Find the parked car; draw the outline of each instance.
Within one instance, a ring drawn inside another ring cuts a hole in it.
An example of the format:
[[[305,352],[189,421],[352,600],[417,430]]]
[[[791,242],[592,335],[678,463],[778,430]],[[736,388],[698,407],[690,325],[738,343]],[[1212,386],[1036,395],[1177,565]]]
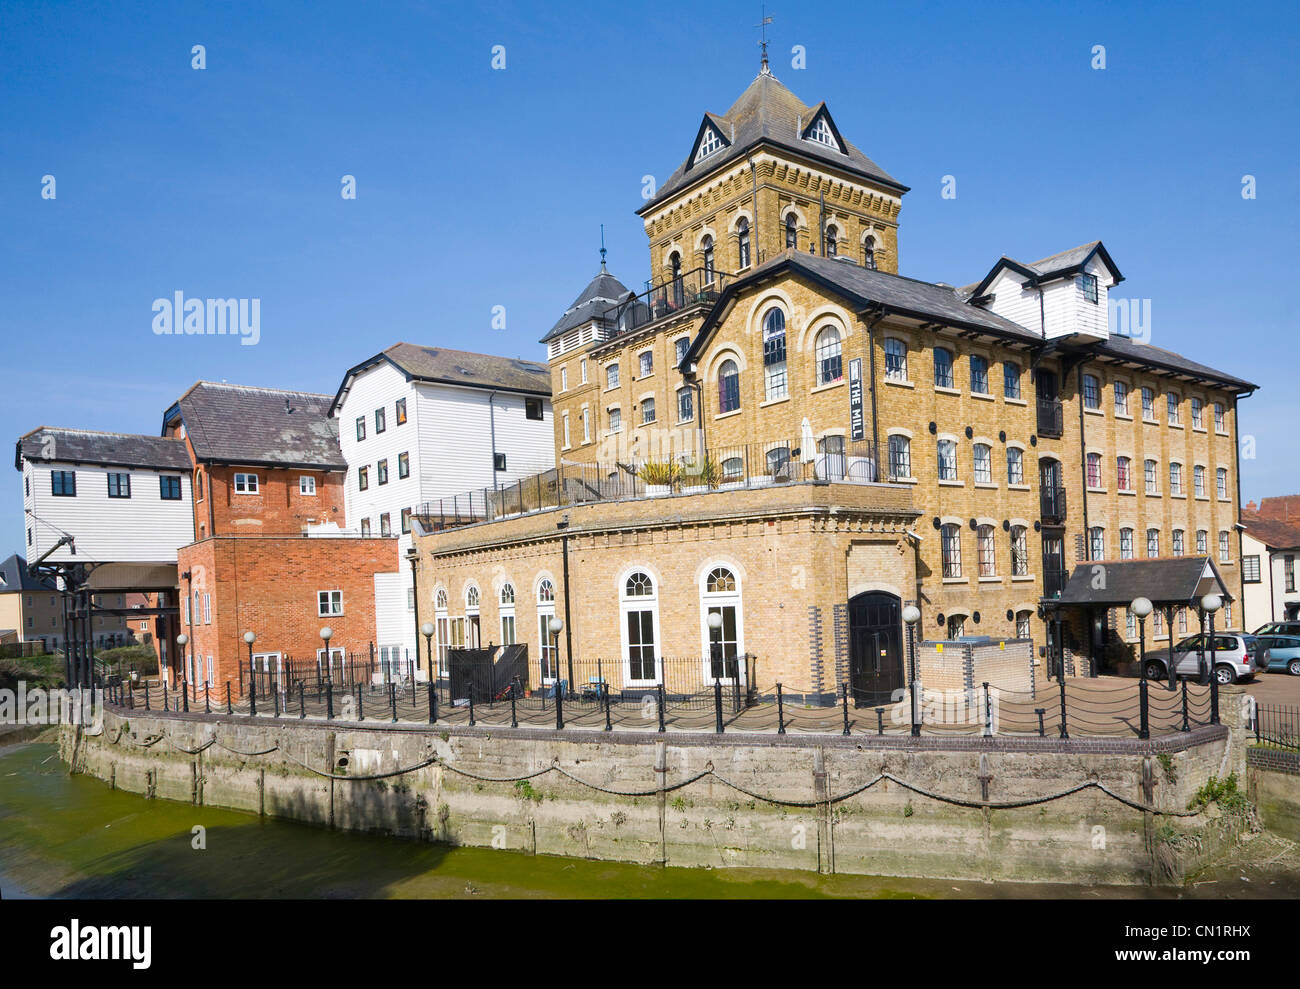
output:
[[[1237,633],[1221,634],[1214,634],[1214,674],[1219,684],[1229,684],[1254,677],[1256,661],[1244,635]],[[1201,651],[1204,646],[1204,663],[1210,663],[1209,635],[1196,634],[1178,642],[1172,649],[1176,676],[1195,678],[1201,675]],[[1168,651],[1152,654],[1148,652],[1145,669],[1147,679],[1165,679],[1168,675]]]
[[[1285,672],[1295,676],[1300,676],[1300,636],[1270,635],[1263,635],[1256,638],[1262,648],[1256,655],[1262,654],[1265,661],[1264,668],[1271,672]]]
[[[1269,622],[1254,631],[1254,635],[1275,635],[1300,636],[1300,621],[1292,620],[1291,621]]]

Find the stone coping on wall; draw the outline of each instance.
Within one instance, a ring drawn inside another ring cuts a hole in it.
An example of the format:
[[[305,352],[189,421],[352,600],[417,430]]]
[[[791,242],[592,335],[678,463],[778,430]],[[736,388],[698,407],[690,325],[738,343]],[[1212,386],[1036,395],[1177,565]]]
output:
[[[416,536],[417,542],[435,556],[540,539],[553,539],[565,533],[574,536],[621,529],[763,520],[806,515],[877,520],[890,531],[911,524],[922,513],[913,507],[912,489],[904,485],[832,483],[794,483],[771,486],[576,504]],[[569,524],[562,531],[556,524],[567,515]]]
[[[1300,776],[1300,751],[1285,750],[1255,745],[1247,749],[1247,765],[1253,768],[1279,772],[1290,775]]]
[[[1225,725],[1209,725],[1145,740],[1136,738],[979,736],[953,738],[901,735],[786,734],[743,732],[671,732],[586,729],[560,729],[494,726],[478,727],[374,721],[352,722],[198,714],[108,708],[116,716],[129,723],[132,717],[244,728],[304,728],[320,731],[370,731],[480,738],[514,736],[521,740],[630,745],[648,745],[663,742],[675,747],[712,746],[805,748],[826,747],[841,749],[958,752],[1115,754],[1139,756],[1178,752],[1229,736]]]

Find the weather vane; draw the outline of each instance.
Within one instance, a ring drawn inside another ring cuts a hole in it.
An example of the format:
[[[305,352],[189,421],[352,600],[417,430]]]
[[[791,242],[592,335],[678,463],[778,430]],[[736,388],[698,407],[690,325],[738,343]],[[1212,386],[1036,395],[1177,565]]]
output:
[[[601,241],[601,246],[600,250],[601,258],[601,271],[606,272],[606,255],[607,251],[605,246],[604,225],[600,223]]]
[[[760,25],[756,25],[762,29],[762,38],[760,44],[762,55],[761,62],[763,71],[768,71],[768,61],[766,31],[766,26],[774,21],[774,17],[766,15],[765,8],[765,3],[761,7],[762,15]]]

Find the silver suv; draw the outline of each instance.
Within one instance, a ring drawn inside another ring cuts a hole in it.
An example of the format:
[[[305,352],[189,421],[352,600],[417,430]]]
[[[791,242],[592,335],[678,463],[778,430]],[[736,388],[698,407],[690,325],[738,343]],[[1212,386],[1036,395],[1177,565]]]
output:
[[[1255,672],[1255,663],[1245,637],[1236,633],[1215,633],[1214,638],[1214,676],[1221,685],[1252,678]],[[1200,678],[1203,668],[1208,666],[1211,658],[1208,634],[1197,634],[1180,641],[1173,647],[1174,669],[1178,677]],[[1168,677],[1167,653],[1147,655],[1145,672],[1148,679],[1164,679]]]

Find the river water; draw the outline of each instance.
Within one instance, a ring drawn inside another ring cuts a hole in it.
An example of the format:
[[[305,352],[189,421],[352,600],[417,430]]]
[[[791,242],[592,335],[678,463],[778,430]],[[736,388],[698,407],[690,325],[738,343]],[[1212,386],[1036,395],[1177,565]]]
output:
[[[1217,881],[1184,890],[1155,890],[1139,887],[1081,887],[870,877],[752,869],[686,869],[579,860],[476,848],[455,848],[383,837],[348,834],[232,811],[161,800],[113,790],[96,778],[69,775],[52,744],[33,743],[0,749],[0,891],[6,897],[132,898],[136,897],[273,898],[469,898],[476,897],[557,898],[931,898],[1160,897],[1201,894],[1221,899],[1228,890]],[[1265,877],[1237,895],[1257,896],[1272,888]],[[202,828],[205,848],[197,848],[194,828]]]

